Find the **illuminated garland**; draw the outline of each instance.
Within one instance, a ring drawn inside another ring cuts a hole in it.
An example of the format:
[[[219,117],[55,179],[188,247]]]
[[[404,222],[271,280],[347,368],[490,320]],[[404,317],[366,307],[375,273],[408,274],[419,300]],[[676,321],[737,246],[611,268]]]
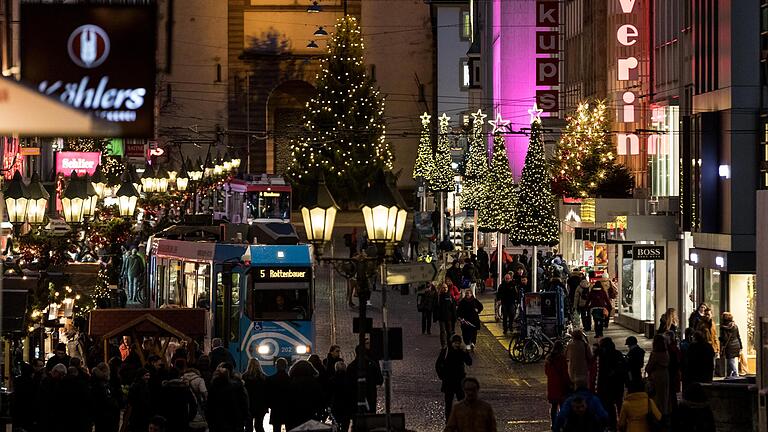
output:
[[[505,140],[501,130],[495,128],[493,138],[493,153],[488,175],[485,176],[483,187],[486,193],[481,200],[478,217],[478,229],[483,232],[499,232],[508,233],[513,229],[514,225],[513,213],[515,205],[515,187],[513,175],[510,169],[506,151]]]
[[[328,42],[328,54],[322,59],[321,71],[316,77],[317,94],[307,104],[303,119],[304,135],[290,142],[292,161],[286,173],[294,181],[309,185],[321,170],[325,175],[327,184],[337,199],[353,199],[361,196],[366,184],[379,169],[391,169],[394,157],[390,144],[385,141],[384,101],[376,85],[375,80],[367,75],[363,57],[364,47],[361,32],[355,17],[347,16],[338,20],[335,26],[335,32]]]
[[[444,113],[439,119],[439,131],[438,142],[433,164],[431,168],[428,180],[430,189],[434,191],[450,191],[455,188],[454,173],[451,166],[451,155],[449,137],[449,117]]]
[[[431,116],[425,112],[420,118],[422,126],[416,160],[414,165],[413,174],[413,179],[427,179],[434,163],[434,160],[430,127],[431,123],[430,120]]]
[[[483,126],[484,120],[487,116],[478,109],[477,113],[473,113],[472,133],[470,137],[470,143],[467,161],[463,179],[463,187],[461,195],[461,209],[479,209],[485,195],[484,184],[484,180],[488,174],[488,155],[486,142],[483,133]]]

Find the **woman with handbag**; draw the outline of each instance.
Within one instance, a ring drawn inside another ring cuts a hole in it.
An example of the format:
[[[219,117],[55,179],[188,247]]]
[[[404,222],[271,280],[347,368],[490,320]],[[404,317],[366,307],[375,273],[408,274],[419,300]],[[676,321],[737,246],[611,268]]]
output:
[[[727,364],[726,378],[739,377],[739,356],[742,349],[742,342],[740,336],[738,327],[733,320],[733,315],[729,312],[724,312],[721,314],[720,335],[719,340],[721,348],[721,355],[725,357]]]
[[[655,432],[660,430],[662,415],[654,401],[645,390],[642,381],[634,381],[629,384],[628,394],[624,399],[619,417],[618,428],[619,432]]]
[[[659,410],[665,416],[669,414],[669,384],[670,379],[669,372],[669,367],[670,361],[665,339],[663,335],[655,335],[652,346],[652,351],[645,369],[648,379],[648,383],[651,395]]]

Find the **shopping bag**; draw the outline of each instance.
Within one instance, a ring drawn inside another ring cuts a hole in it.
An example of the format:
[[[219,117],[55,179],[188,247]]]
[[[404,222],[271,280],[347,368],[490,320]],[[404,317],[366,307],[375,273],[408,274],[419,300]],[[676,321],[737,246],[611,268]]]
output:
[[[746,358],[743,352],[739,352],[739,375],[747,375],[751,373],[749,369],[749,366]]]

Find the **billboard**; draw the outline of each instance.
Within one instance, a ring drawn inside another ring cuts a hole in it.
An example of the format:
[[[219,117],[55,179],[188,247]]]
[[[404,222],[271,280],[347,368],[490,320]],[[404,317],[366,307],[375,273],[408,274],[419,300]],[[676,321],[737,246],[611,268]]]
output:
[[[154,137],[155,56],[156,44],[156,11],[154,6],[138,5],[33,4],[21,3],[21,76],[23,81],[39,91],[75,108],[87,111],[97,117],[119,125],[123,137]]]
[[[92,176],[100,163],[101,153],[99,152],[56,152],[56,172],[68,176],[74,171],[80,176],[81,176],[87,173]]]

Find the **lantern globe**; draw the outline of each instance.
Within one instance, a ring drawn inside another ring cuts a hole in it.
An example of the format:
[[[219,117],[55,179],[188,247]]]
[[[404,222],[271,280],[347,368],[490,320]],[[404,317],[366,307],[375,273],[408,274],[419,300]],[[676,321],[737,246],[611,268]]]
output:
[[[321,245],[331,241],[335,220],[339,207],[333,198],[328,189],[322,176],[317,187],[307,199],[305,203],[301,208],[302,217],[307,238],[310,243],[317,245]]]
[[[116,195],[118,202],[119,211],[121,216],[130,218],[134,215],[137,202],[139,197],[139,193],[130,180],[124,179],[120,187],[117,191]]]
[[[29,198],[29,192],[27,187],[24,183],[20,173],[17,169],[10,182],[9,181],[4,192],[4,198],[9,218],[9,222],[13,224],[20,224],[25,222]]]
[[[27,204],[27,221],[32,225],[42,224],[44,221],[47,208],[47,204],[50,198],[50,194],[48,192],[43,186],[38,173],[34,171],[31,178],[30,183],[27,187],[29,195],[28,196],[29,200]]]
[[[374,243],[392,243],[401,242],[407,218],[407,211],[404,201],[397,190],[387,180],[387,174],[380,170],[368,190],[361,209],[364,219],[369,240]]]
[[[88,197],[85,184],[75,171],[72,171],[69,183],[63,192],[61,199],[64,219],[68,223],[82,223],[86,205],[90,205],[90,198]]]

